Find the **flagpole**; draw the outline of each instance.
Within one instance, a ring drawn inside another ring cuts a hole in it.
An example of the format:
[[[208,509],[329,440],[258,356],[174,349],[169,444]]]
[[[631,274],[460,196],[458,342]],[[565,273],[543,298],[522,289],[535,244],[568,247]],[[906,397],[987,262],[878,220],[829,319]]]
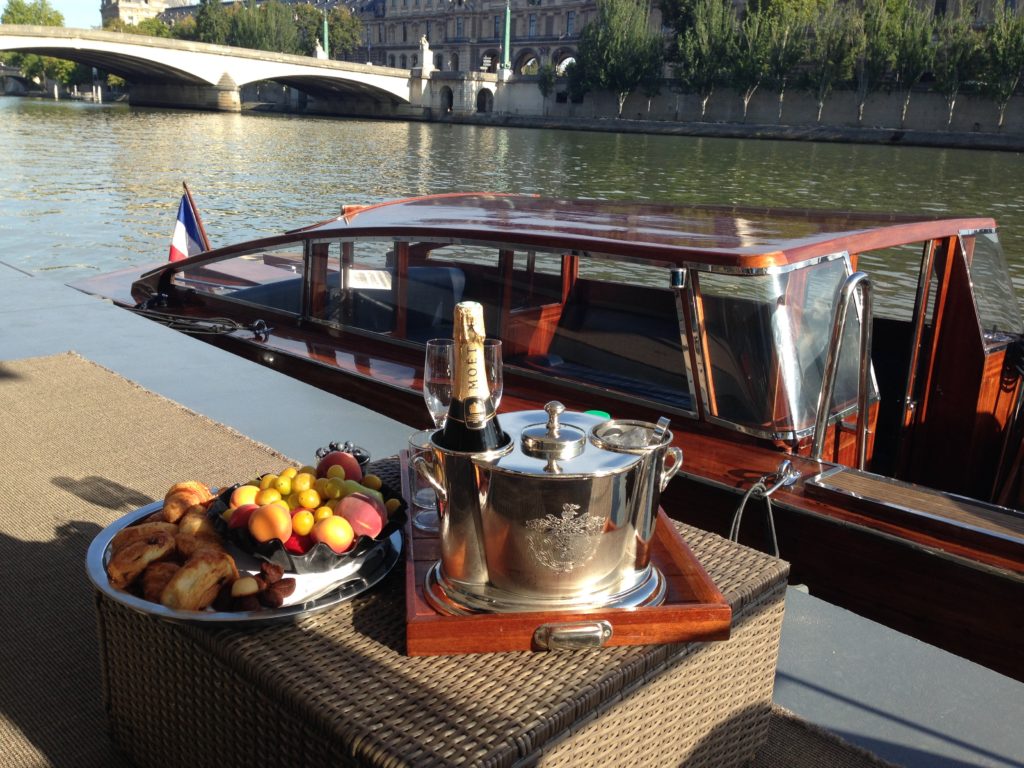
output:
[[[187,183],[183,182],[184,191],[196,220],[200,234],[203,240],[202,244],[204,251],[208,251],[212,249],[211,245],[206,233],[201,217],[192,197],[191,193],[187,185]]]

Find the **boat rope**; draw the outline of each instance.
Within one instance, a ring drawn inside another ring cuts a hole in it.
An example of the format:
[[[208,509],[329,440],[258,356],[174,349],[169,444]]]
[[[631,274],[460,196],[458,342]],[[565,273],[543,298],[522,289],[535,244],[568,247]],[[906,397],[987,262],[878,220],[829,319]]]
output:
[[[800,476],[800,472],[794,469],[788,460],[783,460],[775,473],[762,476],[746,492],[733,516],[728,537],[730,541],[738,542],[740,528],[744,511],[749,500],[753,497],[764,500],[766,508],[766,520],[768,525],[773,553],[776,558],[780,558],[780,553],[774,521],[774,517],[771,497],[780,487],[792,485]]]
[[[232,333],[238,331],[250,331],[259,339],[265,339],[269,334],[271,330],[262,319],[249,324],[244,324],[229,318],[199,318],[183,316],[141,307],[137,307],[132,311],[146,318],[162,324],[174,330],[194,335],[220,335]]]

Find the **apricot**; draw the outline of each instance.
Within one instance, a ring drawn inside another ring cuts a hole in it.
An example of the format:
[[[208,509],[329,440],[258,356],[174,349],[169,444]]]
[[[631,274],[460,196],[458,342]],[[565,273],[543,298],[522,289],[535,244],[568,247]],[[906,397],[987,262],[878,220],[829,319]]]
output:
[[[343,469],[345,474],[345,478],[351,480],[358,482],[362,480],[363,474],[361,469],[357,460],[352,454],[342,451],[332,451],[327,454],[321,459],[316,468],[316,477],[325,477],[330,467],[336,465],[340,465]]]
[[[260,489],[256,486],[250,485],[242,485],[234,489],[229,500],[229,506],[236,508],[247,504],[251,504],[255,503],[255,498]]]
[[[322,519],[314,525],[310,535],[315,542],[323,542],[339,555],[346,552],[352,545],[355,538],[355,534],[351,525],[345,518],[336,515]]]
[[[272,502],[264,505],[253,511],[248,521],[248,530],[258,542],[266,542],[273,539],[286,540],[292,535],[292,522],[290,513],[279,504]]]
[[[340,500],[335,507],[335,514],[348,521],[356,535],[365,535],[375,539],[381,532],[387,519],[385,507],[374,499],[363,494],[351,494]]]

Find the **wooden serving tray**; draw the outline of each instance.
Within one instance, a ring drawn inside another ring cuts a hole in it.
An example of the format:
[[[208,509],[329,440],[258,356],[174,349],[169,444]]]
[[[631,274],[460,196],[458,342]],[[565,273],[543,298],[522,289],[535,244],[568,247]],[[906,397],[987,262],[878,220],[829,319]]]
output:
[[[651,557],[667,581],[667,594],[663,604],[653,607],[597,609],[593,610],[504,613],[452,616],[439,614],[424,598],[424,581],[428,571],[440,557],[438,536],[421,532],[410,523],[414,512],[410,510],[406,531],[405,561],[407,655],[412,656],[448,655],[476,653],[541,650],[534,642],[535,630],[546,625],[604,620],[612,624],[612,636],[604,645],[640,645],[728,639],[731,626],[731,608],[663,511],[659,510]]]

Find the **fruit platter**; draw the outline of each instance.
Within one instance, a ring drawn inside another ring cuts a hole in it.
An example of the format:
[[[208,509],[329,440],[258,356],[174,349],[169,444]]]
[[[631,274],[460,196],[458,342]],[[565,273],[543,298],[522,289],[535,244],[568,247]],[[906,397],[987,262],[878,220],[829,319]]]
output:
[[[366,469],[368,457],[349,450],[319,451],[316,466],[289,466],[216,491],[196,479],[173,484],[162,500],[138,509],[104,529],[92,542],[87,555],[87,573],[98,590],[130,608],[169,620],[222,624],[253,624],[294,619],[341,603],[373,587],[394,567],[401,555],[405,505],[399,495]]]

